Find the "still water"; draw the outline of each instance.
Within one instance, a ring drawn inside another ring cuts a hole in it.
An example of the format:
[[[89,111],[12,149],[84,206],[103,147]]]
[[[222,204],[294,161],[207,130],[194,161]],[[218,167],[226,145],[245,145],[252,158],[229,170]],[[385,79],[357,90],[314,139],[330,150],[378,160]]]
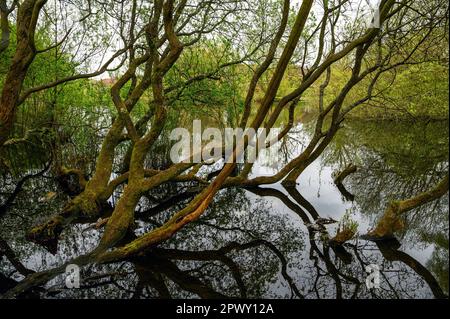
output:
[[[86,266],[81,269],[81,288],[66,289],[63,276],[56,277],[45,286],[34,290],[33,294],[42,298],[201,298],[228,297],[263,298],[427,298],[442,297],[448,294],[449,222],[448,196],[407,214],[405,231],[398,235],[398,242],[379,244],[356,238],[338,248],[330,247],[327,240],[336,233],[338,223],[325,225],[325,230],[317,231],[317,218],[329,218],[339,221],[345,213],[358,223],[358,234],[363,234],[375,224],[389,200],[410,197],[435,185],[448,169],[448,122],[416,122],[412,123],[348,121],[340,133],[321,157],[300,176],[296,189],[286,189],[278,184],[252,189],[231,188],[222,190],[200,220],[189,225],[168,241],[144,256],[118,263]],[[36,271],[46,270],[92,250],[102,234],[90,224],[75,224],[63,232],[56,255],[52,255],[43,248],[26,241],[24,235],[30,227],[61,209],[67,199],[48,173],[26,180],[21,192],[0,219],[1,252],[0,269],[0,294],[24,277],[17,264]],[[141,200],[136,215],[135,235],[139,235],[161,225],[174,212],[181,208],[196,192],[191,185],[164,185]],[[311,134],[310,123],[299,123],[282,143],[277,161],[262,156],[254,166],[253,175],[272,175],[287,161],[300,153]],[[344,181],[345,189],[340,190],[333,184],[333,173],[351,163],[359,168]],[[379,269],[379,286],[368,290],[366,283],[368,265]],[[0,199],[5,203],[14,181],[4,175],[0,185]],[[16,258],[6,258],[6,250],[13,251]]]

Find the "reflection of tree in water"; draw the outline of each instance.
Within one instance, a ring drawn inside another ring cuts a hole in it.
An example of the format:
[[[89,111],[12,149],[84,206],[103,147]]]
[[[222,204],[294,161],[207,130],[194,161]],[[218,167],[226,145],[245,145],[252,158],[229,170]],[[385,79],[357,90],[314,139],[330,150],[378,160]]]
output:
[[[449,292],[449,246],[448,227],[445,232],[428,233],[424,232],[422,234],[423,241],[435,244],[435,248],[430,258],[427,262],[426,266],[434,273],[441,286],[443,290],[447,293]],[[447,228],[448,226],[448,214],[447,216]]]
[[[297,232],[287,221],[270,214],[270,206],[255,203],[251,205],[243,190],[223,190],[204,219],[186,229],[168,242],[145,257],[122,264],[115,264],[104,266],[86,266],[84,277],[92,277],[91,272],[112,273],[117,280],[129,290],[133,290],[137,282],[148,280],[154,282],[149,276],[164,277],[171,296],[191,296],[198,295],[203,297],[214,296],[213,291],[217,291],[217,295],[227,295],[260,296],[266,293],[268,283],[275,280],[281,269],[281,275],[286,281],[288,286],[295,286],[285,269],[286,265],[285,254],[294,254],[302,248],[301,233]],[[17,239],[17,228],[6,235],[2,227],[2,235],[16,253],[19,259],[29,261],[29,267],[38,271],[61,264],[66,256],[81,255],[96,245],[99,236],[95,230],[82,231],[88,225],[74,225],[65,235],[59,246],[58,256],[52,257],[45,251],[27,243],[24,239]],[[145,228],[154,227],[168,215],[170,211],[177,208],[172,205],[168,211],[155,217],[151,217],[151,209],[144,207],[138,215],[142,221],[138,223],[136,232],[141,232]],[[110,276],[105,276],[101,281],[109,281],[109,285],[100,284],[101,288],[91,289],[87,294],[92,297],[107,296],[120,296],[124,292],[115,291]],[[2,273],[10,274],[14,269],[5,258],[2,262]],[[151,296],[158,296],[162,291],[154,288],[147,289]],[[12,225],[17,222],[17,215],[8,215]],[[75,291],[64,291],[60,296],[71,295]],[[22,277],[18,274],[14,274],[13,279],[18,280]],[[290,297],[290,290],[281,296]],[[53,295],[57,289],[51,288]],[[36,200],[35,206],[40,206]],[[281,251],[276,247],[283,247]],[[55,284],[55,280],[48,285]]]
[[[325,155],[325,162],[341,167],[352,162],[360,167],[358,171],[347,178],[346,184],[351,193],[355,195],[362,214],[370,216],[372,221],[381,213],[389,200],[407,198],[434,187],[448,170],[448,128],[446,123],[411,123],[406,129],[405,124],[391,122],[374,124],[349,122],[339,137]],[[441,231],[448,229],[448,198],[445,196],[440,199],[417,209],[407,216],[408,235],[412,235],[414,241],[420,240],[421,233]]]
[[[425,268],[410,266],[418,263],[409,257],[398,258],[397,249],[385,260],[375,244],[357,243],[347,244],[343,247],[330,247],[308,228],[300,227],[298,222],[309,224],[321,216],[295,189],[288,189],[289,198],[283,191],[267,188],[246,190],[232,189],[223,190],[209,210],[205,217],[185,229],[165,244],[134,259],[112,264],[84,266],[82,272],[82,288],[78,290],[64,289],[62,275],[47,284],[46,297],[194,297],[199,296],[205,298],[238,296],[242,297],[311,298],[385,298],[430,296],[430,274]],[[20,259],[26,261],[26,267],[39,270],[63,263],[64,256],[78,255],[90,250],[98,241],[98,233],[93,230],[79,231],[90,228],[85,225],[74,225],[61,241],[58,256],[52,259],[44,250],[36,250],[34,246],[18,239],[12,234],[1,233]],[[141,221],[136,225],[136,233],[147,227],[154,227],[165,219],[168,212],[154,216],[150,207],[159,208],[158,204],[146,204],[137,215]],[[365,266],[371,263],[380,264],[382,271],[382,289],[368,292],[365,285]],[[273,198],[277,198],[298,216],[293,221],[273,206]],[[2,274],[11,274],[14,268],[5,258],[1,263]],[[11,276],[15,281],[21,278],[17,273]],[[179,189],[172,191],[172,196],[176,196]],[[305,232],[309,240],[304,243]],[[6,219],[18,218],[13,215]],[[440,297],[438,288],[435,292]]]
[[[266,284],[275,278],[279,272],[280,258],[276,255],[296,254],[302,247],[302,234],[285,218],[280,218],[267,203],[260,200],[250,200],[244,190],[234,189],[222,190],[219,196],[202,219],[188,227],[166,243],[163,247],[187,251],[217,251],[230,249],[228,255],[236,264],[242,273],[243,280],[248,286],[246,296],[263,296],[267,289]],[[182,266],[187,267],[202,268],[198,271],[203,274],[214,287],[220,287],[219,291],[230,292],[226,295],[237,295],[236,279],[234,281],[230,272],[223,271],[234,267],[228,267],[211,259],[207,264],[197,261],[181,262]],[[158,224],[168,217],[163,214],[154,220]],[[239,246],[233,249],[225,248],[235,244]]]
[[[388,122],[383,124],[377,122],[375,130],[374,124],[349,122],[325,155],[325,163],[340,167],[352,163],[359,165],[359,171],[349,176],[345,183],[356,197],[356,201],[362,214],[368,216],[373,223],[383,211],[386,204],[389,200],[407,198],[413,196],[434,186],[448,170],[448,128],[447,123],[435,122],[425,123],[421,122],[410,123],[406,129],[405,124]],[[448,293],[448,224],[448,197],[444,196],[438,200],[416,209],[406,216],[405,222],[407,231],[404,235],[403,242],[408,246],[423,247],[432,243],[435,248],[427,265],[437,277],[444,290]]]
[[[439,298],[446,297],[435,278],[427,269],[411,256],[399,250],[398,243],[375,244],[364,242],[354,242],[335,247],[327,245],[327,241],[319,240],[309,227],[309,258],[311,262],[305,264],[300,277],[304,280],[298,285],[308,289],[306,297],[319,298],[412,298],[430,296],[430,289],[432,295]],[[258,189],[257,193],[266,196],[272,196],[278,198],[302,219],[303,223],[310,224],[311,220],[319,220],[320,216],[311,204],[304,199],[296,189],[286,189],[293,200],[292,200],[280,191],[273,189]],[[365,267],[370,264],[380,265],[381,275],[381,287],[377,290],[367,290],[365,284]]]
[[[166,243],[135,259],[106,265],[85,265],[82,270],[82,290],[65,290],[63,277],[59,276],[46,285],[45,297],[201,297],[205,298],[218,297],[329,298],[391,298],[442,297],[443,293],[435,280],[448,293],[448,236],[442,235],[442,229],[448,230],[448,214],[445,200],[438,201],[436,209],[429,205],[415,214],[427,213],[427,222],[414,226],[415,216],[409,220],[411,233],[423,243],[435,243],[436,248],[425,268],[410,256],[392,247],[379,247],[372,243],[354,241],[341,247],[329,247],[326,240],[306,226],[320,218],[320,213],[294,189],[281,190],[266,188],[244,190],[235,188],[222,190],[204,216],[198,221],[189,225]],[[383,205],[391,196],[400,198],[411,195],[435,182],[434,176],[445,169],[447,157],[431,148],[418,157],[418,151],[402,150],[382,141],[374,145],[371,139],[361,140],[367,135],[349,131],[360,138],[350,138],[353,144],[339,147],[339,138],[325,160],[335,165],[354,163],[363,168],[348,178],[345,183],[354,194],[363,214],[375,216],[381,213]],[[36,222],[36,216],[44,218],[61,209],[67,197],[60,191],[53,197],[47,197],[57,188],[49,171],[29,179],[1,221],[2,253],[5,257],[0,261],[2,293],[26,275],[28,269],[39,271],[63,264],[69,256],[82,255],[96,246],[101,235],[87,224],[73,224],[59,243],[58,254],[54,257],[41,248],[27,242],[23,237],[26,229]],[[199,191],[192,183],[164,184],[143,197],[137,207],[135,233],[145,232],[160,225]],[[381,269],[381,289],[368,291],[365,284],[367,264],[378,264]],[[294,219],[277,205],[277,199],[294,214]],[[1,193],[10,194],[13,189],[3,182]],[[405,157],[412,161],[410,170],[405,170]],[[440,140],[447,138],[436,135],[436,145],[442,148]],[[436,163],[426,157],[427,152],[435,155]],[[21,225],[24,230],[18,230],[16,225]],[[396,157],[390,153],[397,149]],[[406,137],[398,137],[399,143]],[[428,269],[436,275],[436,280]]]

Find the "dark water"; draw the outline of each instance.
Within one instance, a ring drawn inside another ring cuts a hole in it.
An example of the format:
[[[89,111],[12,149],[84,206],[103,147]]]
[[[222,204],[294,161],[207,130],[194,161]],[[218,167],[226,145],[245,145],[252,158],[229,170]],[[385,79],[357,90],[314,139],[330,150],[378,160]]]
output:
[[[320,217],[340,220],[345,213],[357,223],[360,235],[372,227],[390,199],[406,198],[433,187],[448,169],[448,123],[428,123],[366,122],[350,121],[326,152],[299,177],[297,189],[289,191],[277,184],[249,190],[235,188],[222,190],[200,220],[189,225],[164,244],[145,255],[136,259],[102,266],[92,265],[81,268],[81,289],[66,289],[63,276],[56,277],[38,292],[42,298],[154,298],[158,297],[191,298],[231,297],[266,298],[434,298],[448,294],[449,216],[447,197],[417,209],[407,215],[405,232],[398,235],[399,243],[376,244],[356,238],[338,249],[328,246],[327,239],[336,233],[337,224],[326,225],[326,232],[314,232],[314,220]],[[58,211],[68,198],[58,190],[49,172],[29,179],[16,199],[0,220],[0,232],[3,248],[6,243],[25,267],[37,271],[48,269],[89,251],[96,246],[101,234],[89,224],[75,224],[63,233],[55,256],[44,249],[26,241],[23,234],[33,225]],[[155,228],[186,203],[192,195],[190,186],[165,185],[141,200],[137,211],[136,236]],[[294,131],[283,143],[280,150],[281,162],[262,157],[254,167],[253,175],[271,175],[287,160],[299,153],[310,135],[310,124],[298,124]],[[23,277],[7,257],[0,260],[0,292],[5,290]],[[356,164],[359,169],[344,181],[346,192],[338,189],[333,182],[332,173],[350,163]],[[379,268],[380,287],[368,290],[366,282],[368,264]],[[3,203],[11,191],[15,181],[3,176],[0,193]]]

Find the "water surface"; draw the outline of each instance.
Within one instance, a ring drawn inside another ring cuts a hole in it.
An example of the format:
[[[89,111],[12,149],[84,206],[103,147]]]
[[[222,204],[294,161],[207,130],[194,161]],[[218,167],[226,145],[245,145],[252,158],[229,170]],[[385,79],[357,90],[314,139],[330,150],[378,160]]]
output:
[[[81,289],[66,289],[63,276],[58,277],[34,293],[44,298],[185,298],[239,297],[256,298],[432,298],[448,295],[448,235],[449,225],[448,196],[417,209],[407,215],[405,232],[398,234],[398,242],[378,244],[356,238],[339,248],[330,247],[327,240],[336,233],[337,223],[328,225],[325,232],[314,232],[314,221],[318,218],[331,218],[339,221],[346,212],[357,223],[360,235],[372,227],[383,212],[389,200],[407,198],[434,186],[448,169],[448,127],[446,122],[375,122],[349,121],[323,155],[301,175],[296,188],[287,190],[278,183],[255,189],[230,188],[222,190],[200,220],[189,225],[168,241],[139,258],[101,266],[91,265],[82,268]],[[56,255],[50,254],[43,248],[26,241],[23,235],[30,227],[61,209],[68,198],[57,187],[49,172],[27,180],[22,190],[0,219],[0,233],[3,253],[7,244],[25,267],[37,271],[48,269],[93,249],[102,235],[89,224],[75,224],[63,232]],[[143,197],[138,207],[135,234],[139,235],[159,226],[193,197],[193,186],[167,184]],[[300,153],[311,134],[311,124],[299,123],[281,145],[279,160],[261,156],[255,165],[252,175],[272,175],[287,161]],[[14,188],[14,182],[28,173],[19,170],[27,155],[12,153],[9,157],[19,172],[13,176],[2,174],[0,197],[3,203]],[[0,261],[0,291],[4,292],[24,277],[5,256]],[[333,184],[333,173],[351,163],[358,165],[358,170],[344,181],[345,190],[340,190]],[[367,265],[376,265],[380,270],[380,286],[376,289],[367,289]],[[33,173],[43,168],[41,163],[35,165]]]

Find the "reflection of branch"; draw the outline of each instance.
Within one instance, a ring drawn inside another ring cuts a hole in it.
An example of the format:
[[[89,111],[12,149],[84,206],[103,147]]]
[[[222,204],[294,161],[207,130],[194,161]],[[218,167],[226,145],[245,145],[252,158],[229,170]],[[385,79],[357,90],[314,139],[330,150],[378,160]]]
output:
[[[343,184],[338,184],[336,185],[338,189],[342,195],[345,199],[345,200],[349,201],[353,201],[355,197],[354,195],[347,190]]]
[[[285,188],[289,194],[290,195],[291,195],[296,202],[307,210],[313,218],[315,220],[319,219],[320,217],[319,213],[318,213],[314,207],[309,201],[304,198],[296,188],[297,187],[285,187]]]
[[[271,249],[274,254],[279,258],[282,265],[282,267],[281,272],[284,278],[288,283],[291,289],[291,292],[295,293],[299,298],[304,298],[304,297],[300,292],[293,281],[291,277],[288,275],[287,270],[287,262],[285,258],[281,252],[271,243],[269,242],[265,242],[264,245],[265,245],[270,249]]]
[[[82,290],[86,290],[100,287],[108,285],[114,285],[120,289],[127,291],[127,290],[117,284],[115,277],[123,277],[129,274],[128,273],[113,272],[107,273],[94,275],[87,278],[83,278],[83,284],[77,289]],[[48,295],[54,296],[66,290],[71,289],[66,287],[61,287],[54,286],[45,290]],[[104,278],[108,278],[108,280],[103,280]]]
[[[257,235],[253,232],[249,230],[238,227],[229,227],[212,224],[202,220],[199,220],[195,222],[197,224],[206,226],[211,227],[218,230],[225,231],[238,231],[243,233],[247,235],[252,238],[255,238]]]
[[[376,243],[382,254],[385,259],[391,261],[401,261],[409,267],[420,276],[423,278],[430,288],[435,298],[449,298],[445,295],[437,281],[430,271],[415,259],[411,256],[404,252],[398,250],[398,245],[396,246],[393,244],[398,243],[395,239],[394,241],[380,241]]]
[[[223,256],[220,261],[221,261],[228,267],[231,272],[234,279],[235,280],[240,292],[240,297],[242,298],[246,298],[247,296],[247,289],[243,280],[242,274],[239,267],[233,260],[233,259],[227,256]]]
[[[136,213],[137,218],[144,219],[148,219],[149,217],[157,215],[162,212],[174,206],[174,205],[187,199],[189,199],[196,195],[200,190],[197,188],[193,188],[185,191],[185,192],[177,194],[164,200],[156,205],[144,211],[140,211]]]
[[[17,271],[21,274],[25,276],[26,276],[34,272],[23,265],[17,257],[15,253],[4,239],[0,237],[0,259],[4,253],[4,255],[5,255]]]
[[[317,269],[317,276],[315,284],[315,289],[320,276],[320,268],[318,264],[318,260],[314,253],[323,261],[328,272],[326,275],[329,274],[335,282],[336,286],[336,298],[341,299],[342,297],[342,283],[340,277],[354,284],[355,284],[355,290],[353,294],[355,297],[361,284],[357,278],[347,275],[338,270],[336,266],[331,259],[329,251],[329,247],[323,246],[323,253],[319,248],[314,238],[314,234],[311,229],[307,227],[309,234],[309,238],[311,247],[310,254],[310,259],[314,260],[314,264]],[[300,217],[305,225],[310,224],[310,219],[299,205],[305,208],[316,222],[322,219],[312,204],[302,196],[298,190],[294,187],[285,187],[290,196],[296,201],[293,201],[283,193],[275,189],[265,188],[251,188],[250,190],[261,196],[274,196],[281,200],[283,203]],[[351,254],[346,251],[344,247],[333,249],[333,251],[337,257],[341,258],[344,262],[348,263],[351,258]],[[316,291],[318,298],[320,297],[317,290]]]
[[[331,260],[329,255],[329,251],[328,247],[324,247],[323,254],[319,249],[314,239],[314,235],[311,230],[308,228],[311,249],[310,256],[313,256],[313,251],[315,251],[324,262],[329,273],[336,283],[336,298],[341,299],[342,297],[342,284],[340,279],[340,275],[346,279],[350,278],[339,272]],[[305,225],[309,224],[310,222],[309,218],[300,206],[293,202],[283,193],[275,189],[265,188],[250,188],[249,190],[261,196],[273,196],[279,199],[289,208],[301,218]],[[301,201],[301,205],[306,208],[316,221],[320,217],[314,207],[293,187],[286,187],[290,195],[297,200]],[[352,277],[352,282],[359,282]],[[320,275],[318,271],[318,276]]]
[[[153,250],[153,253],[160,257],[169,259],[206,261],[217,260],[223,262],[230,270],[239,288],[242,297],[246,297],[246,289],[238,265],[230,258],[225,255],[233,251],[241,251],[257,247],[262,245],[268,248],[277,256],[281,263],[281,273],[284,279],[286,280],[290,287],[292,292],[299,298],[304,298],[292,279],[287,272],[287,261],[283,254],[275,245],[268,241],[260,239],[257,239],[244,244],[240,244],[236,242],[232,242],[217,250],[193,251],[189,251],[173,249],[161,249],[157,248]]]
[[[51,162],[50,160],[45,166],[44,169],[34,174],[29,174],[23,177],[17,184],[14,190],[8,197],[4,203],[0,205],[0,217],[4,214],[5,214],[9,207],[13,202],[22,189],[23,185],[30,179],[35,178],[43,174],[49,169]]]
[[[347,243],[346,245],[352,248],[353,248],[354,255],[356,256],[356,261],[357,259],[359,263],[363,272],[365,272],[366,267],[369,263],[363,261],[363,260],[360,255],[357,244],[355,245]],[[397,292],[394,289],[388,281],[387,278],[385,278],[388,283],[389,286],[396,296],[398,296]],[[368,291],[369,291],[373,298],[376,298],[377,296],[375,294],[373,289],[369,289]],[[385,276],[383,272],[380,273],[384,276]]]
[[[357,171],[357,166],[353,165],[354,164],[349,164],[345,169],[338,173],[335,179],[334,178],[334,182],[338,189],[344,197],[345,199],[349,201],[353,201],[354,199],[354,195],[349,192],[345,187],[343,184],[344,179],[349,175]]]
[[[299,216],[302,220],[305,225],[310,223],[311,222],[308,216],[303,210],[301,207],[291,201],[285,194],[278,190],[277,189],[267,188],[266,187],[262,188],[258,187],[255,188],[251,187],[253,188],[249,188],[246,190],[250,191],[255,194],[261,196],[268,196],[275,197],[281,200],[288,208]]]
[[[166,284],[162,275],[158,273],[153,272],[152,270],[147,267],[141,267],[138,263],[134,266],[139,277],[139,280],[135,289],[135,293],[133,294],[133,298],[137,298],[141,295],[144,288],[148,285],[155,289],[159,294],[160,298],[170,299],[171,295]]]
[[[176,264],[167,259],[166,259],[154,254],[153,254],[140,258],[136,261],[140,264],[144,264],[153,269],[157,272],[162,274],[166,276],[183,289],[190,292],[194,293],[203,298],[228,298],[228,297],[214,290],[204,283],[197,278],[188,274],[177,267]]]

